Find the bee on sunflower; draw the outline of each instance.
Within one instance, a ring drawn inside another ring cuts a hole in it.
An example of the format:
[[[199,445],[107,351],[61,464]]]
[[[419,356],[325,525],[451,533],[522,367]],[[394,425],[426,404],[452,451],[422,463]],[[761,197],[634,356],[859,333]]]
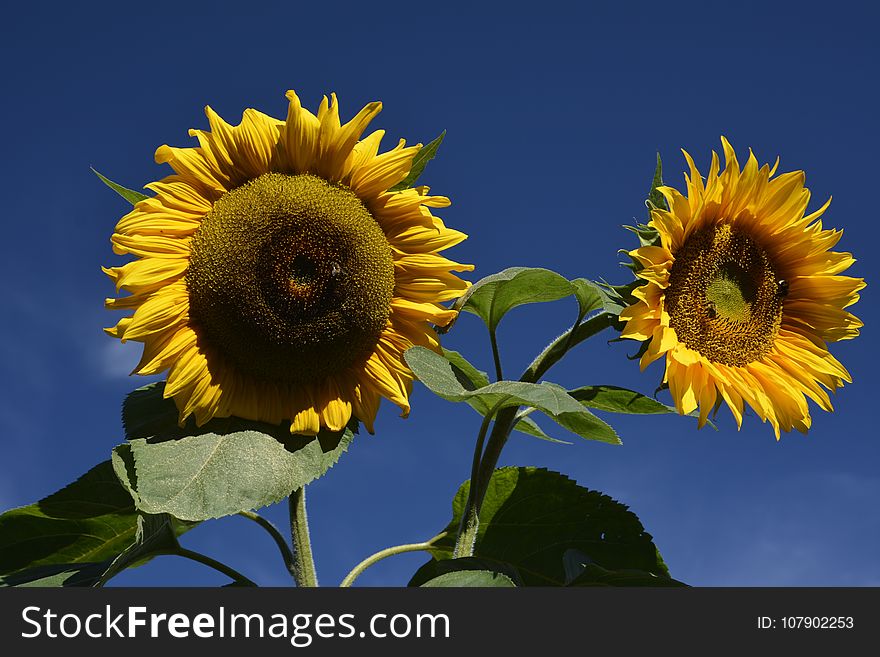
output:
[[[715,152],[705,181],[688,153],[684,152],[691,173],[686,178],[687,196],[668,186],[657,187],[668,207],[652,208],[649,226],[657,232],[657,242],[628,252],[636,263],[636,275],[645,282],[633,291],[636,301],[619,314],[625,326],[620,336],[645,342],[640,364],[642,369],[661,358],[665,362],[664,384],[668,386],[678,412],[686,415],[699,409],[699,426],[705,425],[709,413],[725,401],[741,428],[745,405],[750,406],[761,420],[771,424],[776,436],[794,429],[806,433],[812,423],[807,398],[828,412],[833,410],[829,394],[852,379],[844,366],[829,352],[827,342],[856,338],[863,323],[846,309],[858,300],[864,279],[840,275],[855,262],[851,254],[831,251],[843,232],[824,228],[820,219],[831,200],[811,214],[805,214],[810,198],[802,170],[776,175],[777,164],[759,166],[752,152],[742,170],[730,142],[721,138],[726,164],[722,171]]]
[[[135,372],[147,376],[168,370],[164,396],[174,398],[182,423],[192,414],[200,427],[213,418],[233,416],[276,424],[289,421],[291,433],[311,434],[344,428],[354,415],[371,431],[382,396],[408,413],[413,376],[402,356],[413,344],[440,349],[432,325],[446,326],[457,314],[440,304],[459,296],[470,285],[453,274],[474,269],[442,257],[439,252],[464,240],[467,235],[449,228],[430,210],[450,205],[445,196],[430,195],[427,187],[396,189],[409,174],[422,144],[407,147],[403,140],[389,152],[379,153],[382,129],[360,138],[382,103],[369,103],[349,122],[341,125],[336,95],[322,101],[316,115],[303,108],[296,93],[289,90],[287,120],[279,120],[248,108],[238,126],[229,125],[207,106],[208,131],[190,130],[200,146],[191,148],[159,147],[155,161],[169,164],[175,174],[145,186],[156,195],[141,201],[119,221],[111,240],[115,254],[132,254],[136,260],[104,271],[127,296],[105,300],[108,308],[135,311],[106,332],[117,338],[142,342],[145,350]]]

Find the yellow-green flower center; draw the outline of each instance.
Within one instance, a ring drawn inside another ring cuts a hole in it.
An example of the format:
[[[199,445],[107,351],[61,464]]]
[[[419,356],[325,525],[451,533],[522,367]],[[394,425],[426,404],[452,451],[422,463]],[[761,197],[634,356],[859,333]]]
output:
[[[679,340],[711,361],[733,366],[742,366],[760,359],[772,346],[781,324],[786,285],[779,277],[767,252],[747,233],[728,224],[705,227],[693,233],[676,253],[665,298],[666,309]]]
[[[302,384],[317,382],[366,358],[375,346],[387,323],[395,281],[391,250],[383,232],[357,196],[347,188],[311,175],[265,174],[228,192],[217,201],[194,236],[189,268],[186,277],[193,323],[205,341],[245,371],[260,379]]]

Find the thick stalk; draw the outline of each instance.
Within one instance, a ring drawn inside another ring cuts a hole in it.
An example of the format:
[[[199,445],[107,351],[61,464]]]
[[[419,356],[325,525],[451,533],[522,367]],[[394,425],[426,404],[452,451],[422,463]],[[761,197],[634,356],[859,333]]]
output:
[[[494,471],[501,453],[513,428],[518,407],[508,407],[499,412],[488,439],[476,476],[472,479],[471,488],[476,490],[476,494],[469,500],[465,511],[470,511],[472,505],[474,513],[478,515],[492,474]]]
[[[467,520],[468,524],[460,534],[455,550],[466,545],[464,541],[472,537],[464,535],[471,522],[476,522],[490,480],[502,451],[515,425],[518,408],[509,406],[498,413],[477,470],[476,475],[472,475],[470,492],[463,516],[463,521]],[[601,313],[582,323],[577,323],[549,344],[533,361],[519,379],[524,382],[535,383],[572,348],[581,342],[612,325],[617,316],[610,313]],[[473,542],[469,550],[454,556],[470,556],[473,552]]]
[[[474,502],[477,498],[482,499],[482,495],[475,488],[483,452],[483,448],[488,428],[499,407],[505,400],[501,400],[486,413],[481,424],[476,441],[472,462],[471,476],[468,497],[465,507],[466,513],[462,516],[458,532],[458,536],[453,553],[453,558],[457,558],[472,555],[477,535],[479,524],[479,508]]]
[[[289,507],[291,534],[293,549],[293,575],[298,587],[318,587],[318,582],[311,547],[306,509],[305,486],[292,492],[289,498]]]

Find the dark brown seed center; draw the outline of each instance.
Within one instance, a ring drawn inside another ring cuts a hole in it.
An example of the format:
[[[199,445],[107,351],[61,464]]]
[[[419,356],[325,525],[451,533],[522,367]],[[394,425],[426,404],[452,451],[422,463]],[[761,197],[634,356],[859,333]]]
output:
[[[704,228],[692,234],[675,255],[666,296],[666,309],[679,340],[711,361],[739,367],[758,360],[771,349],[781,324],[784,296],[777,273],[766,251],[745,232],[727,223]]]
[[[216,203],[194,236],[187,280],[193,324],[209,343],[243,371],[262,379],[298,384],[310,384],[342,371],[370,355],[387,323],[395,281],[391,250],[382,230],[354,192],[314,176],[268,173],[224,194]]]

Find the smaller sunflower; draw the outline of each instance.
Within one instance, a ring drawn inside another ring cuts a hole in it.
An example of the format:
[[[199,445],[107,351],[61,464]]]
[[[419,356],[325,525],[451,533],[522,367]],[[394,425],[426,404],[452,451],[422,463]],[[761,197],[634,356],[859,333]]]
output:
[[[841,275],[855,261],[851,254],[831,251],[843,231],[824,229],[820,219],[831,199],[812,214],[804,214],[810,199],[803,170],[774,176],[778,165],[760,167],[752,152],[742,171],[730,142],[721,137],[726,163],[722,172],[715,152],[705,182],[688,152],[683,151],[690,168],[686,197],[672,187],[659,187],[670,209],[652,209],[649,226],[657,231],[660,243],[641,247],[628,253],[641,266],[636,275],[646,282],[632,293],[637,301],[619,314],[626,324],[621,337],[647,342],[640,364],[642,369],[662,357],[666,363],[664,378],[679,413],[688,414],[699,408],[699,427],[705,425],[709,412],[725,401],[741,428],[745,404],[773,427],[776,437],[795,428],[805,434],[811,425],[807,397],[827,411],[834,410],[828,394],[852,379],[844,366],[829,353],[826,342],[856,338],[863,323],[846,309],[857,301],[865,280]]]

